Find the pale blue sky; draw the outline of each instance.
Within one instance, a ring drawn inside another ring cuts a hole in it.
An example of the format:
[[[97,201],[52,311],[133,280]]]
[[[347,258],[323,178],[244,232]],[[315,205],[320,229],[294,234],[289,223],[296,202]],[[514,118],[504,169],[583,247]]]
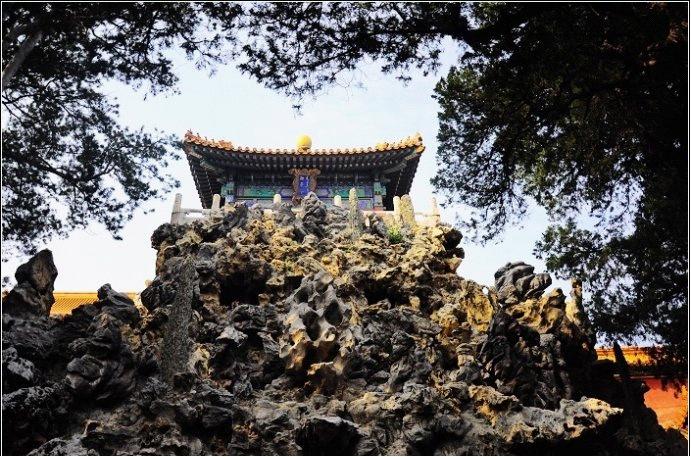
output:
[[[121,122],[133,128],[154,128],[181,136],[189,129],[211,138],[230,140],[243,146],[292,147],[298,135],[304,133],[311,136],[314,147],[338,147],[369,146],[385,140],[397,140],[420,131],[426,146],[410,193],[417,210],[428,210],[433,191],[430,181],[436,170],[437,102],[431,98],[435,84],[458,53],[451,49],[445,56],[446,62],[439,74],[426,77],[413,72],[411,82],[405,85],[391,76],[382,75],[375,65],[364,66],[356,75],[365,87],[353,87],[352,83],[334,87],[314,100],[305,100],[301,114],[296,114],[292,107],[295,101],[265,88],[231,67],[220,67],[214,76],[196,69],[192,63],[178,58],[179,93],[147,97],[122,84],[108,84],[106,92],[119,100]],[[146,279],[153,279],[155,252],[150,246],[150,235],[157,225],[169,221],[173,198],[171,193],[164,201],[153,201],[148,204],[154,211],[145,215],[139,210],[122,232],[122,241],[115,240],[99,225],[73,233],[68,239],[52,241],[45,246],[52,250],[59,272],[55,290],[93,291],[108,281],[119,291],[142,291]],[[536,266],[536,271],[543,271],[545,264],[532,256],[533,245],[549,222],[543,209],[533,207],[521,227],[509,228],[499,242],[483,246],[462,242],[467,255],[458,272],[463,276],[488,285],[493,283],[493,273],[508,261],[524,260]],[[201,207],[186,160],[181,159],[168,170],[179,179],[184,207]],[[3,263],[3,275],[9,275],[25,258]],[[443,221],[453,222],[457,209],[442,209]],[[570,288],[565,281],[554,281],[567,295]]]

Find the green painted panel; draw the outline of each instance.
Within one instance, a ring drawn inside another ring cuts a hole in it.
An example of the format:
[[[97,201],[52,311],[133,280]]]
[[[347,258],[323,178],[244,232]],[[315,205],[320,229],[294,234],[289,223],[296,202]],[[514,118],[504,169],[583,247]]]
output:
[[[332,196],[340,195],[341,197],[346,199],[349,198],[349,194],[351,187],[346,187],[334,186],[330,188]],[[359,186],[355,188],[359,199],[360,198],[363,198],[367,195],[364,187]]]
[[[234,195],[235,191],[235,186],[233,182],[229,182],[225,184],[224,184],[221,189],[221,195],[224,197]]]
[[[239,190],[238,195],[244,197],[268,198],[272,198],[277,192],[277,189],[271,187],[249,186],[241,186]]]

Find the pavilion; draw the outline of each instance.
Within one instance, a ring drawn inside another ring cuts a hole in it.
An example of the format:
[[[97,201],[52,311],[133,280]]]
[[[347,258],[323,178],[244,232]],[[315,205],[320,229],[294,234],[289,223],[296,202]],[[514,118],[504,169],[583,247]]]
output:
[[[313,192],[328,205],[337,195],[347,200],[351,187],[356,189],[359,207],[364,210],[393,210],[393,196],[402,196],[409,193],[421,154],[425,150],[420,133],[395,142],[383,142],[371,147],[349,148],[312,148],[311,139],[304,135],[299,138],[295,148],[258,148],[237,145],[229,141],[208,139],[188,131],[184,136],[183,145],[203,208],[211,208],[214,194],[219,194],[225,203],[240,202],[257,203],[263,206],[271,206],[276,195],[296,203],[309,192]]]

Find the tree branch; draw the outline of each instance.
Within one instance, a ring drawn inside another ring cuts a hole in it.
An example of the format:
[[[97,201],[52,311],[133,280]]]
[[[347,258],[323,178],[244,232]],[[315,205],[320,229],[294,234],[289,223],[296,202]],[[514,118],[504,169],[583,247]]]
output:
[[[2,91],[4,91],[26,58],[42,38],[44,33],[40,30],[38,30],[26,38],[22,43],[16,53],[6,67],[2,70]]]

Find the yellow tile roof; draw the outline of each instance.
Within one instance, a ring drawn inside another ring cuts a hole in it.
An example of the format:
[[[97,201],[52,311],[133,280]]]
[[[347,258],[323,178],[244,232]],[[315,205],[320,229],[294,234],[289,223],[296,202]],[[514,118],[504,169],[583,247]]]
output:
[[[354,148],[327,148],[315,149],[259,148],[235,145],[231,141],[210,139],[203,137],[188,130],[184,136],[183,143],[215,148],[231,152],[264,154],[275,155],[352,155],[393,151],[410,148],[415,148],[415,151],[421,153],[425,150],[420,132],[398,141],[390,142],[381,142],[374,146]]]
[[[97,292],[54,292],[55,302],[51,308],[50,315],[59,315],[70,314],[74,309],[83,304],[90,304],[98,300]],[[137,299],[138,294],[134,292],[126,292],[125,294],[133,300]]]
[[[622,352],[626,361],[629,365],[640,365],[645,366],[651,364],[651,359],[646,347],[623,347]],[[599,359],[606,359],[614,361],[615,357],[613,348],[597,348],[596,351]]]

